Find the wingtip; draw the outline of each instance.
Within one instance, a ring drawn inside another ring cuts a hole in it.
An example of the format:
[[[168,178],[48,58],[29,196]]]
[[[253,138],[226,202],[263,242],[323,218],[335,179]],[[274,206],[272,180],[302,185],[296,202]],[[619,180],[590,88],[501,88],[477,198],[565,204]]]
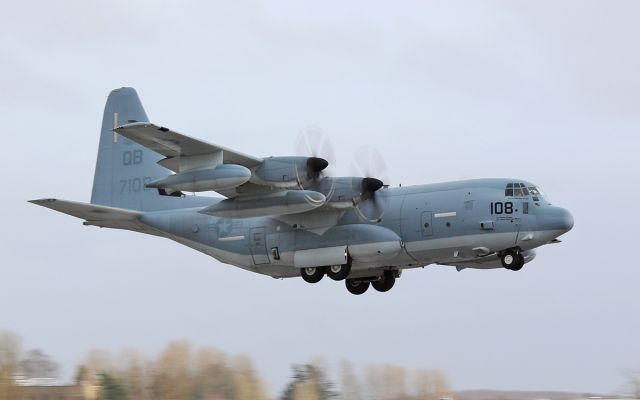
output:
[[[41,199],[36,199],[28,200],[29,203],[32,203],[38,205],[42,205],[48,203],[52,203],[57,201],[57,199],[53,198],[45,198]]]

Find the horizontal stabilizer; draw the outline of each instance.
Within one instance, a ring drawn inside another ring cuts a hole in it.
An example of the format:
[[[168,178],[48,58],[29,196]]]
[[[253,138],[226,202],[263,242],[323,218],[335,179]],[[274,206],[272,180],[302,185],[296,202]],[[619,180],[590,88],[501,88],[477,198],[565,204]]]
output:
[[[85,224],[118,229],[124,229],[150,233],[145,225],[139,222],[139,218],[142,214],[142,212],[86,203],[55,199],[39,199],[37,200],[30,200],[31,203],[38,205],[66,214],[85,220]]]

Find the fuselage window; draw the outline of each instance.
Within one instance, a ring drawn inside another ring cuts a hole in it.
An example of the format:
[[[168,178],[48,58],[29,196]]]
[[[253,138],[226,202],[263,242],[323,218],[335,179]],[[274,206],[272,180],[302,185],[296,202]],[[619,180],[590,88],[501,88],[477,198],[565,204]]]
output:
[[[529,203],[527,202],[523,202],[523,214],[528,214],[529,210]]]

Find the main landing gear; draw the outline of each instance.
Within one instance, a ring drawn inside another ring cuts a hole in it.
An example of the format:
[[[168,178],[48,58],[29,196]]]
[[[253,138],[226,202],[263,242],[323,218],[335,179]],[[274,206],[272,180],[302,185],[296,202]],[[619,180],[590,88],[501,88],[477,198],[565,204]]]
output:
[[[317,283],[323,278],[325,274],[334,280],[345,280],[345,284],[348,291],[353,294],[358,295],[365,293],[371,285],[376,290],[380,292],[387,292],[394,286],[396,278],[399,276],[399,272],[392,270],[385,270],[381,276],[357,278],[347,278],[351,271],[351,261],[346,264],[329,266],[301,268],[300,273],[302,277],[307,283]]]
[[[517,249],[507,249],[501,253],[501,262],[504,268],[514,271],[518,271],[523,268],[524,262],[524,258]]]
[[[316,283],[320,281],[323,277],[325,273],[325,267],[307,267],[301,269],[301,275],[304,280],[309,283]]]
[[[309,267],[301,269],[301,275],[304,280],[309,283],[316,283],[320,281],[325,274],[330,278],[337,281],[343,280],[347,278],[351,271],[351,259],[346,264],[317,267]]]
[[[351,259],[346,264],[338,265],[332,265],[327,267],[327,276],[332,279],[336,281],[343,280],[347,278],[351,271]]]
[[[345,283],[346,283],[346,287],[348,291],[352,294],[356,295],[360,295],[364,293],[369,289],[370,283],[369,281],[365,281],[353,279],[347,279]]]
[[[370,286],[380,292],[387,292],[394,286],[396,278],[396,271],[385,270],[382,276],[370,278],[355,278],[346,280],[346,287],[349,292],[353,294],[358,295],[365,293]]]

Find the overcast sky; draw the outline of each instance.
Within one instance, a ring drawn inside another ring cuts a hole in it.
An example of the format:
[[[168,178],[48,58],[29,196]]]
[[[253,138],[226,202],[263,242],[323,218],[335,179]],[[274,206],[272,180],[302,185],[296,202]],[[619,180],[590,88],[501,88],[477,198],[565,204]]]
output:
[[[482,388],[617,391],[623,388],[621,369],[640,366],[640,266],[637,258],[640,126],[640,1],[397,1],[171,2],[91,1],[26,1],[6,3],[0,14],[0,112],[4,190],[1,198],[0,327],[21,334],[25,348],[40,347],[64,364],[66,377],[89,348],[138,348],[152,355],[172,339],[182,338],[230,352],[249,354],[275,394],[289,377],[289,365],[322,356],[332,365],[345,358],[359,365],[388,362],[412,368],[443,368],[456,389]],[[393,186],[482,177],[517,177],[543,185],[553,203],[572,210],[576,223],[560,244],[540,248],[537,259],[518,273],[504,270],[478,271],[435,266],[406,272],[389,294],[349,295],[342,284],[326,279],[313,287],[300,279],[276,280],[237,269],[167,240],[129,232],[83,227],[80,220],[25,203],[40,196],[89,201],[103,107],[110,89],[135,86],[152,121],[193,136],[258,156],[291,155],[298,132],[309,124],[321,127],[334,143],[338,159],[336,171],[348,173],[349,158],[361,144],[371,144],[383,152]]]

